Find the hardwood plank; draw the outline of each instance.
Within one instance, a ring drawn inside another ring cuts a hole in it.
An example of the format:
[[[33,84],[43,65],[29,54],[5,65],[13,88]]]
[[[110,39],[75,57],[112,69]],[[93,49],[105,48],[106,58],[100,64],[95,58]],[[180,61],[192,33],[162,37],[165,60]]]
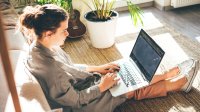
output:
[[[79,63],[91,65],[99,65],[104,64],[108,62],[107,60],[102,54],[99,50],[100,49],[97,49],[91,46],[88,41],[88,37],[86,34],[83,38],[75,39],[76,40],[72,39],[67,39],[64,50],[69,54],[72,59],[74,63]]]
[[[144,12],[148,12],[146,11],[153,13],[158,19],[163,21],[167,23],[173,27],[178,31],[182,33],[184,35],[195,40],[196,40],[195,36],[196,37],[200,36],[200,4],[197,5],[191,6],[179,8],[167,11],[161,11],[153,7],[148,8],[144,8]]]

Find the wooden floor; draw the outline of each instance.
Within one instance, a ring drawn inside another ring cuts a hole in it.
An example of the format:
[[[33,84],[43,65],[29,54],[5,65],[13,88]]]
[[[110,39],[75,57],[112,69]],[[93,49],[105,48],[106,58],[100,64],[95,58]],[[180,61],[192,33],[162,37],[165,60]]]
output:
[[[173,27],[178,31],[182,33],[184,35],[191,38],[198,40],[200,43],[200,4],[196,5],[181,8],[177,8],[172,10],[166,11],[161,11],[154,7],[143,8],[143,9],[145,13],[149,12],[153,14],[156,18],[167,23]],[[128,13],[126,12],[121,12],[120,14],[121,16],[128,15]]]

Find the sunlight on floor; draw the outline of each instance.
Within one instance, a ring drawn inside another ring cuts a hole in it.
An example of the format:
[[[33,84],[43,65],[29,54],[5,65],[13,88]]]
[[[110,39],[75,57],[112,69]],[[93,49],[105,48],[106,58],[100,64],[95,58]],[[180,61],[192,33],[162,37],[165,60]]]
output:
[[[197,112],[194,107],[190,106],[186,107],[181,106],[183,105],[177,104],[177,105],[172,107],[167,111],[170,112],[176,112],[178,110],[184,112]]]
[[[200,43],[200,36],[194,38]]]
[[[174,66],[189,58],[189,57],[179,45],[170,33],[163,33],[165,34],[160,34],[152,37],[163,50],[165,51],[165,55],[163,59],[163,64],[168,65],[169,68]]]
[[[134,40],[130,41],[121,43],[117,43],[115,44],[122,57],[129,57],[131,51],[135,42]]]
[[[124,14],[118,18],[118,20],[116,32],[116,37],[131,33],[139,32],[141,28],[144,28],[146,30],[155,29],[163,26],[163,24],[151,13],[150,12],[146,13],[143,14],[143,18],[144,26],[140,25],[139,25],[136,27],[134,26],[130,16],[128,12],[125,14]]]

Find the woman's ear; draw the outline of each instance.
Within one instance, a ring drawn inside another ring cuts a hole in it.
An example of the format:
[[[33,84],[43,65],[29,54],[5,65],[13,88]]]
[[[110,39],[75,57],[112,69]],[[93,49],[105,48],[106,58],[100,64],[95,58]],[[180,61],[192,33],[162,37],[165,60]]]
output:
[[[43,40],[47,41],[51,39],[52,37],[53,32],[49,31],[47,31],[43,33]]]
[[[52,31],[47,31],[43,33],[43,36],[44,40],[48,40],[52,39],[53,35],[52,37],[53,33]]]
[[[44,34],[45,37],[51,37],[53,33],[52,31],[46,31]]]

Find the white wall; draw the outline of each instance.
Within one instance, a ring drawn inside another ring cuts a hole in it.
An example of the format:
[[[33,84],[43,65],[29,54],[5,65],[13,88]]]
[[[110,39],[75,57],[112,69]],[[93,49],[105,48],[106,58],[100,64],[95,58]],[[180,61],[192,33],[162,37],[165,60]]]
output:
[[[154,0],[156,4],[157,3],[159,5],[164,7],[165,6],[170,6],[171,4],[171,0]]]
[[[125,0],[117,0],[116,4],[115,5],[116,8],[121,7],[127,6],[127,4]],[[150,2],[155,0],[131,0],[134,4],[138,4]]]

